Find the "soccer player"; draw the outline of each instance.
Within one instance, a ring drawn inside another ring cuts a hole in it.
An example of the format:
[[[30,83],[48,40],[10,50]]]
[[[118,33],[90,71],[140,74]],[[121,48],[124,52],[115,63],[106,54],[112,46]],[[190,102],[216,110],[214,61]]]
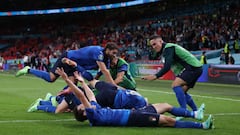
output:
[[[66,85],[62,91],[61,90],[57,96],[50,95],[52,94],[48,93],[47,94],[44,99],[39,98],[28,108],[27,112],[34,112],[40,110],[45,111],[43,112],[55,113],[55,114],[72,111],[76,106],[81,104],[81,103],[76,97],[73,93],[69,92],[68,93],[68,88]],[[81,87],[78,88],[81,89]]]
[[[144,97],[137,92],[132,90],[127,89],[123,89],[112,84],[107,82],[95,80],[93,80],[89,82],[91,85],[92,86],[98,90],[98,92],[95,97],[96,97],[97,102],[103,107],[108,107],[116,109],[136,109],[141,108],[147,105],[148,104]]]
[[[160,114],[167,111],[175,115],[180,115],[189,117],[200,118],[196,116],[201,114],[201,118],[204,114],[199,112],[194,113],[183,108],[176,108],[166,104],[151,105],[146,107],[142,109],[135,110],[127,109],[118,109],[102,108],[96,101],[96,99],[93,93],[89,88],[82,77],[76,72],[74,72],[74,75],[78,81],[82,84],[83,89],[85,90],[86,96],[84,94],[68,77],[62,68],[58,68],[56,71],[65,81],[74,93],[82,103],[78,108],[74,109],[74,114],[77,120],[82,121],[88,119],[92,126],[165,126],[179,128],[192,128],[205,129],[209,129],[213,127],[213,119],[211,114],[206,121],[202,123],[197,122],[185,121],[177,121],[172,117]]]
[[[95,95],[96,97],[97,102],[103,107],[108,107],[116,109],[136,109],[144,107],[147,105],[147,100],[146,102],[145,98],[135,91],[129,90],[123,90],[116,86],[110,83],[102,81],[94,80],[90,81],[90,82],[94,87],[94,88],[98,89],[98,93]],[[38,110],[40,110],[51,113],[60,113],[65,112],[69,110],[73,110],[76,106],[80,105],[81,103],[72,92],[67,88],[69,87],[65,87],[56,97],[53,96],[48,93],[45,98],[44,100],[40,98],[39,98],[29,107],[28,112],[34,112]],[[53,106],[53,103],[56,99],[59,104],[54,104]],[[77,87],[82,90],[84,90],[79,86]]]
[[[198,109],[191,96],[187,93],[190,88],[193,88],[196,82],[201,75],[202,73],[202,65],[199,60],[188,51],[180,46],[176,44],[170,43],[165,43],[161,37],[157,35],[153,35],[155,36],[151,36],[149,40],[152,47],[155,51],[161,53],[164,60],[165,61],[164,66],[159,72],[154,75],[151,75],[142,77],[143,80],[155,80],[161,77],[166,73],[172,68],[172,70],[176,76],[176,77],[172,84],[172,88],[175,93],[178,102],[182,108],[186,109],[188,104],[190,106],[193,111],[195,111]],[[204,108],[205,104],[201,104],[200,108]]]
[[[129,69],[129,65],[124,59],[117,57],[113,57],[111,60],[110,69],[110,73],[112,77],[113,78],[115,83],[120,86],[127,89],[136,90],[136,83],[134,79],[131,74],[130,70]],[[95,79],[99,79],[99,78],[102,74],[100,71],[95,78]]]
[[[105,46],[107,47],[103,48],[99,46],[90,46],[78,49],[79,50],[70,50],[62,54],[62,55],[56,62],[50,72],[47,72],[39,70],[32,69],[31,70],[29,66],[27,66],[20,70],[16,73],[16,77],[29,73],[32,74],[49,82],[54,82],[59,76],[59,75],[55,73],[56,68],[59,67],[63,67],[65,71],[73,82],[74,82],[73,72],[77,70],[81,73],[83,77],[89,81],[93,79],[93,76],[86,70],[95,70],[100,69],[103,73],[105,76],[107,81],[111,83],[115,84],[107,68],[110,64],[109,62],[110,60],[109,59],[118,53],[118,47],[115,43],[111,42],[110,42]],[[68,59],[69,59],[75,62],[73,63],[68,64]],[[75,65],[70,65],[73,64]]]
[[[2,57],[0,53],[0,71],[3,71],[3,69],[5,61],[3,57]]]
[[[207,64],[206,53],[207,52],[203,51],[201,56],[200,59],[201,64]]]

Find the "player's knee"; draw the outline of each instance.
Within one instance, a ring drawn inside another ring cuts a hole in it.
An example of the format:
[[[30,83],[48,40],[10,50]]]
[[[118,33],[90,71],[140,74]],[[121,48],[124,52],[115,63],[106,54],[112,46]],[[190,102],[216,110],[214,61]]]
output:
[[[52,83],[53,81],[54,83],[57,78],[54,74],[50,72],[50,80],[49,78],[48,82]]]
[[[171,105],[168,103],[162,103],[163,105],[167,110],[172,109],[172,105]]]
[[[169,111],[173,108],[172,107],[170,104],[166,103],[159,103],[158,106],[159,109],[160,107],[162,111],[165,112]]]
[[[93,77],[89,72],[85,71],[81,73],[83,74],[82,75],[86,80],[91,81],[94,79]]]
[[[175,82],[173,82],[171,87],[173,88],[179,86],[181,86],[181,84],[177,82],[173,81]]]

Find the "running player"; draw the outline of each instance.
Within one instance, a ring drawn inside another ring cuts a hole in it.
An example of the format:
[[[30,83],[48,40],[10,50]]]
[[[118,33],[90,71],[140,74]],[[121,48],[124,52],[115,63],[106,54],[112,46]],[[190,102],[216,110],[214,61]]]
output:
[[[150,44],[155,51],[161,53],[165,62],[163,67],[159,72],[154,75],[151,75],[142,77],[143,80],[155,80],[161,77],[166,73],[172,68],[173,72],[175,73],[176,77],[172,84],[172,88],[175,93],[177,100],[181,108],[187,109],[187,105],[189,105],[194,112],[198,109],[192,98],[188,92],[189,89],[194,87],[195,84],[199,77],[201,76],[202,72],[202,65],[198,59],[188,51],[179,45],[171,43],[165,43],[160,36],[156,35],[153,36],[149,38]],[[200,108],[204,108],[205,104],[202,104]]]

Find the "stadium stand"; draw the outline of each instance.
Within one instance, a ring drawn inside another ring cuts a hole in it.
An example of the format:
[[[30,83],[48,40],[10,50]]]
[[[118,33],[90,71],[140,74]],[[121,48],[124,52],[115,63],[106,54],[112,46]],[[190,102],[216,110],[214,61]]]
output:
[[[147,44],[146,37],[152,34],[160,34],[168,42],[174,42],[179,44],[191,51],[212,50],[220,49],[224,47],[225,43],[230,43],[230,47],[234,45],[232,41],[236,40],[239,44],[240,35],[239,28],[239,2],[233,0],[227,1],[219,0],[216,2],[211,0],[204,2],[198,0],[194,2],[188,1],[184,1],[173,3],[164,0],[156,3],[145,6],[139,6],[130,8],[111,10],[111,12],[104,11],[100,12],[91,12],[95,17],[88,17],[89,13],[69,14],[62,15],[36,16],[4,18],[5,20],[0,22],[1,26],[9,22],[0,32],[0,41],[7,42],[9,46],[0,50],[2,55],[6,60],[15,59],[20,59],[26,54],[30,56],[34,53],[51,58],[55,58],[61,54],[65,50],[77,48],[89,45],[100,45],[104,46],[108,41],[116,41],[122,49],[121,51],[127,53],[129,57],[129,61],[142,60],[147,60],[152,51]],[[10,7],[5,9],[15,9],[17,3],[8,3]],[[70,6],[82,5],[87,4],[83,2],[81,3],[74,3]],[[18,9],[28,9],[32,6],[26,5]],[[218,52],[214,57],[208,54],[208,58],[220,57]],[[41,8],[49,8],[47,3]],[[93,0],[95,3],[100,4],[102,2]],[[61,6],[61,3],[57,3],[56,7]],[[176,10],[179,13],[176,15]],[[4,8],[0,10],[4,11]],[[15,23],[17,20],[19,23]],[[198,6],[200,4],[203,6]]]

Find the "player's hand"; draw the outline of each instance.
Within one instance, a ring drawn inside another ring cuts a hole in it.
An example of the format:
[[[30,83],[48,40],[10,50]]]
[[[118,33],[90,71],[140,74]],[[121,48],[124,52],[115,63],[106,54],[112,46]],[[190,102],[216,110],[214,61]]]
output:
[[[154,75],[148,75],[150,76],[144,76],[140,78],[143,80],[154,80],[158,78]]]
[[[75,71],[74,74],[75,78],[80,82],[84,82],[84,78],[81,76],[82,75],[77,72],[79,71]]]
[[[63,58],[61,59],[62,63],[67,64],[70,66],[75,67],[77,67],[77,63],[74,61],[67,58]]]
[[[64,80],[67,80],[68,78],[67,74],[65,73],[63,68],[59,69],[61,68],[58,67],[55,72],[61,76]]]

